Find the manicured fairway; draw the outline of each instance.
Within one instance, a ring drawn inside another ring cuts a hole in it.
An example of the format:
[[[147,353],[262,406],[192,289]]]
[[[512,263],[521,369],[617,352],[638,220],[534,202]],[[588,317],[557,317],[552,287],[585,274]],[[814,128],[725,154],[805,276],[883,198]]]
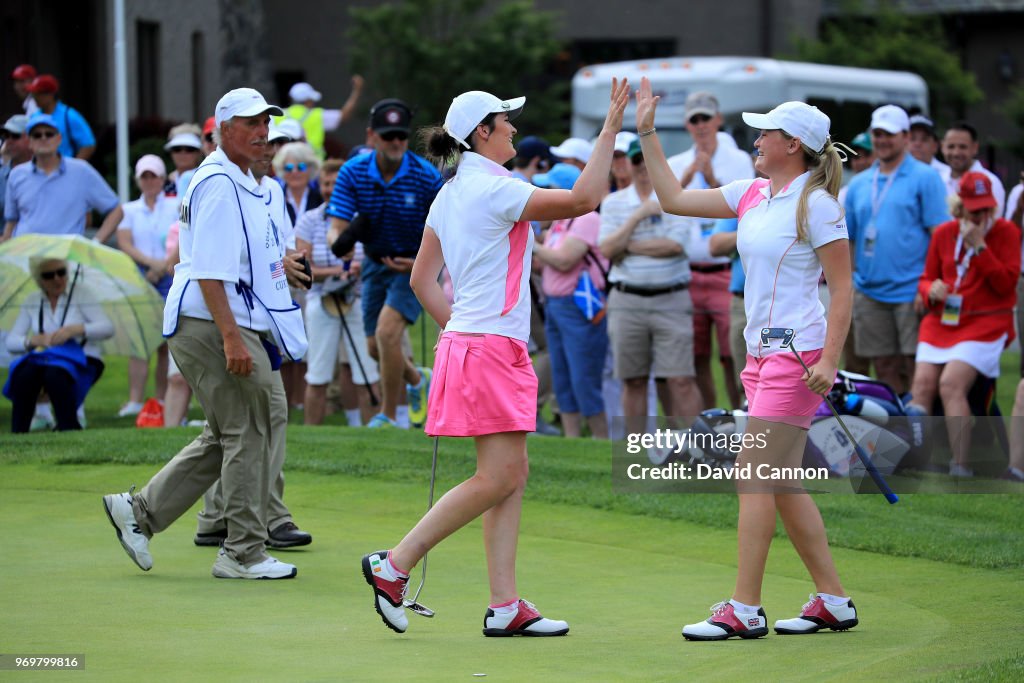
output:
[[[1003,535],[1011,556],[953,563],[838,548],[835,554],[847,588],[861,611],[862,625],[849,633],[783,638],[774,634],[757,642],[686,643],[678,632],[683,624],[707,615],[707,606],[730,595],[735,570],[734,533],[725,520],[715,526],[643,514],[595,509],[594,504],[542,502],[561,481],[569,487],[574,477],[546,472],[546,461],[556,461],[561,441],[530,441],[539,472],[536,498],[528,492],[520,547],[520,591],[553,617],[572,623],[569,637],[552,639],[486,639],[479,633],[488,593],[478,523],[452,537],[431,555],[428,584],[420,600],[438,612],[433,620],[411,616],[406,635],[395,635],[380,623],[360,574],[358,557],[396,541],[424,510],[429,462],[423,436],[384,434],[380,457],[396,459],[396,468],[365,455],[366,444],[348,430],[290,434],[302,470],[289,472],[287,500],[301,526],[316,535],[310,549],[278,555],[299,566],[293,582],[218,581],[209,575],[215,551],[193,547],[194,515],[190,513],[152,543],[154,570],[141,573],[122,551],[102,510],[100,495],[144,483],[160,464],[143,453],[144,464],[118,464],[122,454],[112,430],[57,443],[44,455],[41,437],[0,438],[0,507],[6,529],[0,554],[0,652],[75,653],[86,655],[86,671],[75,673],[0,674],[0,680],[400,680],[460,681],[927,680],[964,676],[970,680],[1020,680],[1024,676],[1024,638],[1013,621],[1024,609],[1020,519],[1005,520],[1007,510],[1024,513],[1023,497],[971,496],[965,523],[975,523],[991,513],[995,525],[1017,527]],[[794,615],[812,588],[786,539],[777,539],[768,563],[764,602],[770,620]],[[849,496],[842,503],[848,517],[899,520],[873,496]],[[470,461],[461,446],[441,471],[446,486],[465,474]],[[340,469],[333,472],[310,455],[335,443]],[[574,466],[586,480],[598,469],[569,453],[566,473]],[[192,432],[177,430],[149,440],[160,444],[184,442]],[[353,441],[364,446],[346,469],[345,445]],[[703,498],[729,515],[730,502]],[[419,477],[398,465],[423,464]]]

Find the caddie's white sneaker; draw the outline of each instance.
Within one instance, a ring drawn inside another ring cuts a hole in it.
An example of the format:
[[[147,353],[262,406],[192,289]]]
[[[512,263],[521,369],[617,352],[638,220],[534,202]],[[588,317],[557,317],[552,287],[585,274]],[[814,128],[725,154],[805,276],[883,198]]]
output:
[[[149,540],[141,531],[134,516],[131,492],[126,493],[112,494],[103,497],[104,509],[110,521],[117,533],[118,539],[128,555],[140,568],[147,572],[154,565],[148,547]]]
[[[245,566],[233,559],[222,547],[212,568],[213,577],[220,578],[258,579],[289,579],[295,577],[298,569],[293,565],[281,562],[270,556],[260,562]]]
[[[728,601],[723,601],[711,606],[712,615],[707,620],[685,626],[682,630],[682,635],[688,640],[704,641],[723,640],[733,637],[738,637],[746,639],[759,638],[768,634],[766,615],[762,607],[756,612],[743,613],[736,612],[734,606]]]
[[[790,619],[775,621],[774,630],[779,634],[804,634],[815,633],[824,628],[830,629],[834,631],[845,631],[858,625],[857,611],[851,599],[844,605],[839,606],[829,605],[820,595],[810,594],[808,603],[804,604],[800,616]]]
[[[408,621],[403,603],[407,588],[408,577],[397,576],[389,570],[386,560],[389,551],[381,550],[362,557],[362,571],[364,578],[374,591],[374,607],[386,626],[397,633],[403,633],[407,629]]]
[[[559,636],[567,634],[570,626],[564,621],[548,619],[541,616],[533,604],[525,600],[520,599],[516,605],[517,609],[509,613],[496,614],[494,609],[488,608],[484,620],[483,635],[490,637],[509,637],[517,635],[538,637]]]

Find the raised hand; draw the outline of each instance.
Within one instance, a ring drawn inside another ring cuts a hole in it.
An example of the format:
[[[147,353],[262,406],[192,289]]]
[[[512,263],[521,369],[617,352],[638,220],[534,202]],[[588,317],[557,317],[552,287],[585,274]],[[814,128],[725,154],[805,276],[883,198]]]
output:
[[[636,123],[638,132],[650,131],[654,126],[656,107],[660,97],[653,95],[650,80],[646,77],[642,77],[640,87],[636,94],[636,100],[637,104],[636,113]]]
[[[628,80],[624,78],[620,84],[617,79],[613,77],[611,91],[610,104],[604,125],[604,130],[611,130],[614,134],[620,131],[622,127],[623,117],[625,108],[628,103],[630,94]]]

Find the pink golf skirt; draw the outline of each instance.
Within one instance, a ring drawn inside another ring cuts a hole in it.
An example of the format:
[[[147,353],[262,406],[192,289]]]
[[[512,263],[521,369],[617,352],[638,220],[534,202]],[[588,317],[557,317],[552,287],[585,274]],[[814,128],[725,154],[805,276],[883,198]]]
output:
[[[525,342],[499,335],[445,332],[437,345],[429,395],[425,432],[431,436],[471,437],[504,432],[533,432],[536,428],[536,416],[538,383]]]
[[[817,408],[821,405],[823,398],[809,390],[804,380],[806,373],[801,365],[791,352],[787,351],[756,358],[748,354],[745,368],[740,375],[748,403],[748,415],[773,422],[781,422],[805,429],[809,428]],[[822,349],[800,352],[801,357],[809,368],[821,359]]]

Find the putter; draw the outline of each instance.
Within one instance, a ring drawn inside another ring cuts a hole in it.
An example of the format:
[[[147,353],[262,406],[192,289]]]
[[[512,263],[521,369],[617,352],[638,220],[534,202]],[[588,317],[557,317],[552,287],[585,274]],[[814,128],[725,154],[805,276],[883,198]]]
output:
[[[379,405],[379,401],[369,381],[363,365],[361,357],[356,349],[354,339],[347,324],[344,313],[341,309],[341,303],[340,298],[335,294],[330,294],[334,298],[339,310],[339,316],[344,334],[348,338],[350,347],[355,358],[360,371],[364,380],[364,385],[369,394],[371,406],[376,407]]]
[[[900,499],[891,489],[873,463],[866,451],[857,441],[849,430],[832,403],[826,395],[823,400],[829,407],[832,413],[850,441],[854,449],[868,473],[888,502],[895,505]],[[795,333],[793,329],[765,328],[761,332],[762,340],[765,344],[769,338],[781,338],[784,346],[788,346],[806,372],[810,375],[810,370],[793,344]]]
[[[431,618],[435,615],[434,611],[418,602],[419,597],[424,585],[427,572],[427,567],[428,553],[423,556],[421,564],[421,577],[419,585],[415,593],[411,599],[407,598],[403,600],[403,606],[417,614],[424,617]],[[437,462],[438,458],[438,451],[439,437],[435,436],[432,461],[431,478],[429,490],[428,506],[427,511],[429,512],[433,504]]]

